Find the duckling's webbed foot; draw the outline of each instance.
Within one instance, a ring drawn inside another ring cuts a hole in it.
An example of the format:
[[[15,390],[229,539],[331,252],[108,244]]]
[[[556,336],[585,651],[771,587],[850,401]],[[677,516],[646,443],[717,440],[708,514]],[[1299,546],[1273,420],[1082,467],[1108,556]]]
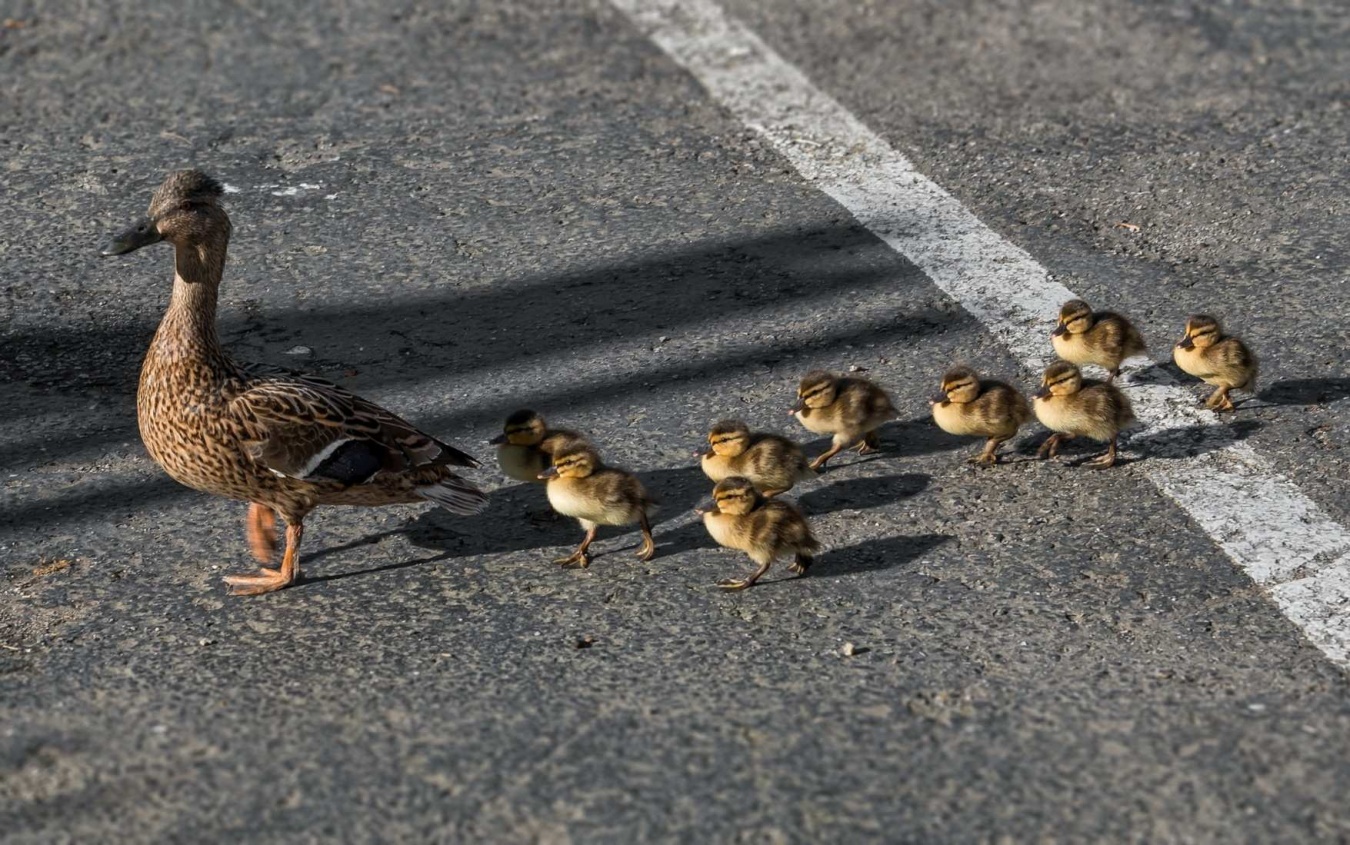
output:
[[[1229,394],[1230,387],[1219,387],[1206,401],[1206,406],[1217,412],[1230,412],[1235,410],[1235,406]]]
[[[1094,459],[1085,462],[1083,466],[1088,466],[1099,469],[1109,468],[1115,464],[1117,455],[1117,442],[1114,438],[1110,443],[1106,453]]]
[[[880,451],[880,443],[878,435],[873,431],[866,434],[856,448],[857,454],[861,456],[874,453]]]
[[[840,452],[844,448],[844,444],[840,443],[836,438],[836,442],[826,452],[819,456],[810,463],[811,470],[821,471],[829,460]]]
[[[567,568],[587,568],[592,560],[588,552],[589,546],[594,540],[599,527],[592,527],[587,530],[582,542],[572,554],[567,557],[553,560],[553,562]]]
[[[794,561],[789,566],[789,570],[800,577],[806,575],[813,563],[813,558],[809,555],[799,553],[795,557]]]
[[[967,459],[968,463],[985,466],[992,466],[997,464],[999,459],[996,451],[1003,441],[995,438],[989,438],[983,450]]]
[[[718,582],[718,586],[724,589],[733,591],[746,589],[758,581],[770,568],[772,560],[760,564],[758,569],[749,577],[741,580],[727,579]]]
[[[637,557],[644,562],[650,560],[655,556],[656,548],[648,519],[645,513],[640,516],[639,520],[643,538],[643,542],[637,553]]]

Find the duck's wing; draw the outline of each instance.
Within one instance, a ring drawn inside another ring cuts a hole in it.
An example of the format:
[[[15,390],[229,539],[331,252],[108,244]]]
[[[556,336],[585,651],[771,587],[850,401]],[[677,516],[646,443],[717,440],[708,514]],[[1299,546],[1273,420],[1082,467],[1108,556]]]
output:
[[[262,369],[250,369],[254,379],[230,401],[229,414],[243,425],[245,445],[251,456],[276,474],[310,481],[331,480],[348,485],[365,483],[381,472],[397,473],[412,469],[436,466],[478,467],[478,462],[467,454],[424,433],[392,413],[325,380],[287,373],[262,375]]]

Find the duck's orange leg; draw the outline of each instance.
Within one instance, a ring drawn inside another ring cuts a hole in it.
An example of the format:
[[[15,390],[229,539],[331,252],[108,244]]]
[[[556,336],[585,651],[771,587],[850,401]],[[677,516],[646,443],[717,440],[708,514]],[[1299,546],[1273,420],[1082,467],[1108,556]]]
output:
[[[247,520],[247,535],[250,549],[255,558],[265,564],[270,563],[275,553],[277,543],[276,524],[276,513],[269,507],[255,502],[250,504]]]
[[[228,576],[224,578],[231,595],[254,595],[276,591],[293,584],[300,577],[299,548],[303,533],[303,525],[298,521],[293,523],[288,523],[286,530],[286,547],[280,569],[261,568],[257,574]]]

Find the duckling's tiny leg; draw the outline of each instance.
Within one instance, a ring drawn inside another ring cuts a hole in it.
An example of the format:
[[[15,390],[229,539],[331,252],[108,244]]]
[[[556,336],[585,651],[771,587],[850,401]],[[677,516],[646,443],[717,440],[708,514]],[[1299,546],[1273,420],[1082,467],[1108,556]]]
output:
[[[857,451],[860,456],[874,453],[880,450],[880,445],[879,436],[875,430],[866,433],[861,443],[857,448]]]
[[[297,581],[300,575],[299,556],[298,552],[303,534],[303,527],[300,521],[287,524],[286,533],[286,550],[279,570],[261,568],[256,575],[226,576],[224,579],[231,595],[256,595],[279,590]]]
[[[981,452],[968,459],[969,462],[979,465],[993,465],[997,463],[998,459],[996,451],[999,446],[1005,440],[997,438],[988,438],[984,448]]]
[[[789,566],[789,570],[800,577],[805,576],[813,563],[813,556],[804,553],[798,552],[795,557],[793,562]]]
[[[276,520],[276,513],[268,506],[253,501],[250,505],[247,520],[247,536],[251,551],[255,558],[265,564],[272,561],[277,546],[277,536],[275,528]]]
[[[811,462],[810,468],[814,470],[822,470],[827,461],[839,453],[847,445],[847,441],[843,440],[840,436],[836,436],[832,444],[831,448]]]
[[[757,571],[747,578],[742,580],[726,579],[720,581],[716,584],[725,590],[734,591],[746,589],[751,586],[768,571],[773,561],[769,560],[760,563]]]
[[[643,538],[643,543],[637,553],[638,558],[643,561],[648,561],[654,557],[656,548],[648,518],[646,513],[642,512],[639,518],[639,522]]]
[[[589,566],[590,558],[587,549],[594,540],[598,530],[598,525],[591,525],[587,530],[582,542],[570,556],[554,560],[554,563],[560,564],[565,568],[585,568]]]
[[[1113,437],[1109,443],[1107,452],[1103,455],[1084,464],[1096,468],[1108,468],[1114,465],[1117,455],[1117,438]]]
[[[1116,378],[1119,375],[1120,371],[1119,365],[1117,367],[1109,370],[1107,382],[1108,384],[1113,383]]]
[[[1057,456],[1060,443],[1065,436],[1059,433],[1054,433],[1041,445],[1037,452],[1037,459],[1053,458]]]
[[[1211,396],[1206,402],[1207,406],[1218,412],[1235,411],[1235,406],[1228,394],[1231,388],[1227,386],[1220,386]]]

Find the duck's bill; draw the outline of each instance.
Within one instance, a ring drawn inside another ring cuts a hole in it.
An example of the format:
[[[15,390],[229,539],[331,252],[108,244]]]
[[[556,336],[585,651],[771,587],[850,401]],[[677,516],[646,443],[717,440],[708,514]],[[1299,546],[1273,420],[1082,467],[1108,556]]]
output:
[[[508,441],[507,435],[503,433],[492,438],[488,441],[489,445],[502,445],[507,443]]]
[[[1064,335],[1067,331],[1066,324],[1059,324],[1052,332],[1052,337],[1059,337]]]
[[[1048,387],[1043,387],[1031,395],[1033,399],[1044,399],[1050,397],[1050,391]]]
[[[106,257],[124,255],[144,247],[160,242],[163,239],[152,221],[147,218],[136,223],[123,232],[113,237],[103,245],[100,251],[101,256]]]
[[[1180,349],[1192,349],[1194,345],[1193,339],[1189,336],[1185,336],[1177,345]]]
[[[556,467],[549,467],[537,476],[540,479],[547,479],[557,477],[558,473]]]
[[[802,411],[805,407],[804,401],[797,401],[788,411],[788,415],[794,415]]]
[[[945,402],[949,399],[947,393],[943,392],[931,394],[930,399],[931,404],[940,404]]]

